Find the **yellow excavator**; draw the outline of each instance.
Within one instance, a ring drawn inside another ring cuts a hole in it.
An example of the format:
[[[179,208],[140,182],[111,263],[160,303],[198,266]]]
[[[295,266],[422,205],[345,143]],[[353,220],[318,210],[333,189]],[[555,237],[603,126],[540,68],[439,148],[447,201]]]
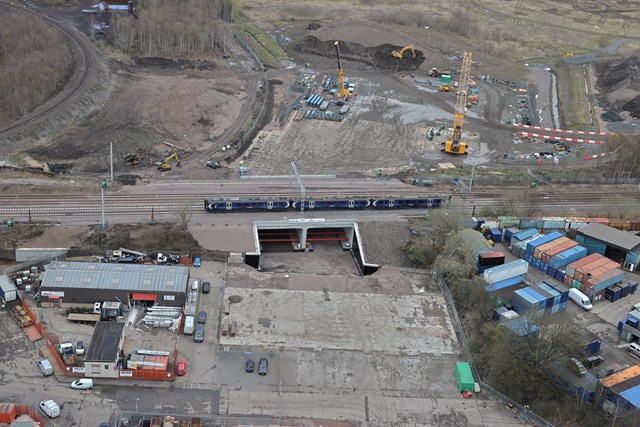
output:
[[[464,55],[461,73],[458,88],[454,113],[454,118],[453,131],[444,144],[443,152],[453,154],[466,154],[466,143],[460,141],[462,134],[462,127],[464,119],[465,109],[467,104],[468,90],[470,79],[472,60],[472,56],[471,52],[465,52]]]
[[[337,92],[336,97],[340,99],[345,99],[351,95],[345,88],[343,70],[341,65],[339,47],[339,41],[336,41],[335,44],[336,51],[338,64],[338,73],[339,87]]]
[[[178,153],[172,153],[172,154],[166,157],[160,162],[157,165],[159,170],[163,172],[168,171],[172,169],[169,163],[172,160],[176,160],[176,168],[180,168],[181,166],[180,160],[178,155],[176,154]]]
[[[416,57],[415,47],[412,45],[407,45],[400,50],[396,50],[392,51],[392,56],[397,59],[403,59],[405,51],[410,50],[411,52],[411,59],[415,59]]]

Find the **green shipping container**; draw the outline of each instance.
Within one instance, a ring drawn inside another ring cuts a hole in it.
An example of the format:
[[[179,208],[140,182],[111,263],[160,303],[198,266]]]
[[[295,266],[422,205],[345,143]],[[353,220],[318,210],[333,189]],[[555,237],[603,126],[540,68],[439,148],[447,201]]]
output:
[[[573,279],[572,282],[572,287],[578,289],[580,289],[582,284],[577,280]]]
[[[461,393],[465,391],[474,391],[474,381],[469,364],[466,362],[456,362],[454,371],[458,384],[459,389]]]
[[[511,216],[500,216],[498,217],[499,223],[499,229],[504,229],[514,227],[518,227],[520,222],[520,218],[519,217]]]
[[[449,83],[451,80],[451,76],[449,75],[441,75],[440,77],[440,81],[444,83]]]

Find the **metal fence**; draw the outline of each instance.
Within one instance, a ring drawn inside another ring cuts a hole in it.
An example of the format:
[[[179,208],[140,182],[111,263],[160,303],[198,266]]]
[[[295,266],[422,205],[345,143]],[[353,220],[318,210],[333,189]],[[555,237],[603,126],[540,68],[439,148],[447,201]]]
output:
[[[447,302],[453,314],[455,326],[460,337],[460,339],[467,357],[468,362],[474,376],[478,381],[481,390],[490,394],[503,403],[512,411],[518,414],[519,418],[527,422],[544,427],[554,427],[553,424],[532,412],[529,408],[518,403],[494,389],[481,379],[482,378],[473,360],[472,354],[469,348],[465,333],[453,298],[447,284],[442,275],[434,271],[433,275]]]

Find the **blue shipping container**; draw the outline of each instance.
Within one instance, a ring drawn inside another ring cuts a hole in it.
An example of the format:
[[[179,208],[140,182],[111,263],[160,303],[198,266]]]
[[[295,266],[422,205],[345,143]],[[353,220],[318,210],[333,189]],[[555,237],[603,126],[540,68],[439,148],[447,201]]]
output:
[[[502,241],[502,234],[501,230],[497,229],[491,229],[490,232],[491,240],[495,243],[501,243]]]
[[[528,243],[525,254],[533,256],[535,249],[536,248],[542,245],[553,241],[564,235],[562,233],[556,231],[540,237]]]
[[[511,242],[512,236],[520,231],[520,229],[515,227],[511,227],[513,228],[508,228],[504,230],[503,237],[503,241],[507,243],[507,244],[511,244]]]
[[[547,271],[547,275],[548,275],[553,278],[555,275],[557,270],[554,268],[550,266],[548,266]]]
[[[577,235],[575,240],[587,248],[587,254],[589,255],[593,253],[598,253],[604,256],[606,249],[607,245],[599,241],[581,235]]]
[[[539,269],[542,273],[547,274],[548,268],[549,267],[547,263],[541,261],[539,262],[538,271]]]
[[[519,228],[523,229],[532,228],[538,229],[542,229],[543,225],[543,220],[540,218],[525,218],[520,220]]]
[[[564,280],[565,274],[565,272],[561,270],[557,270],[555,275],[554,276],[555,279],[561,282],[565,281]]]
[[[528,239],[533,237],[538,233],[537,229],[533,228],[528,228],[530,229],[523,230],[512,235],[512,239],[516,241],[516,242],[520,242]]]
[[[483,286],[487,292],[491,292],[495,291],[511,286],[518,284],[522,282],[522,276],[516,276],[511,278],[491,284]]]
[[[602,282],[596,284],[593,289],[593,293],[595,294],[600,292],[611,286],[621,282],[624,278],[624,272],[620,271],[620,273]]]
[[[576,246],[553,256],[549,261],[549,265],[557,269],[564,267],[573,262],[583,258],[587,256],[587,249],[583,246]]]
[[[537,300],[538,308],[541,309],[545,308],[547,304],[547,300],[550,296],[545,296],[540,292],[538,292],[531,286],[528,287],[523,289],[523,291],[530,295]]]

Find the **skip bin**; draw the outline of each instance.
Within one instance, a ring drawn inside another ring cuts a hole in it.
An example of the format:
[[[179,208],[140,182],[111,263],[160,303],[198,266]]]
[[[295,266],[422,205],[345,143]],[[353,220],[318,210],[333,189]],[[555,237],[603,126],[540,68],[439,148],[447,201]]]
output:
[[[458,385],[459,390],[461,393],[467,391],[473,391],[475,383],[469,364],[466,362],[456,362],[454,371]]]

